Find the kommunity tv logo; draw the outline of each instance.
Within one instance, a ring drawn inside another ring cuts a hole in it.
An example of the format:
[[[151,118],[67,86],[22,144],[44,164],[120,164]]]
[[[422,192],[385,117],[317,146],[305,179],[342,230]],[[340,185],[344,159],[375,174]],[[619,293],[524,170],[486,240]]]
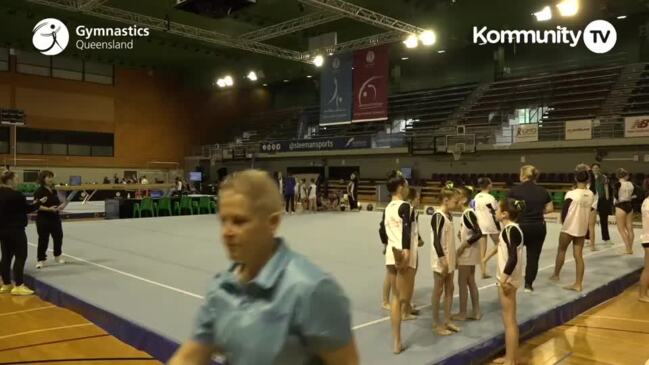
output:
[[[577,47],[582,40],[584,44],[591,52],[598,54],[603,54],[608,52],[613,49],[617,41],[617,32],[614,26],[609,22],[605,20],[596,20],[591,22],[582,30],[572,30],[563,26],[558,26],[554,29],[538,30],[502,30],[490,29],[485,26],[480,27],[476,26],[473,27],[473,43],[478,45],[511,44],[550,44],[567,45],[571,47]]]

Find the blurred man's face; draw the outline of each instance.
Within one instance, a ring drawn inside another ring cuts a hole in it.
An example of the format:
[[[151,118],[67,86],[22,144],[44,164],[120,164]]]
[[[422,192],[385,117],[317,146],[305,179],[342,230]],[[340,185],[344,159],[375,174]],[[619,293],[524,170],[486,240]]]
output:
[[[244,263],[251,262],[251,259],[268,252],[268,247],[264,247],[265,244],[272,244],[274,235],[280,221],[279,214],[270,215],[259,212],[255,212],[249,198],[232,190],[224,190],[219,195],[219,215],[221,222],[221,235],[230,260],[240,263]]]

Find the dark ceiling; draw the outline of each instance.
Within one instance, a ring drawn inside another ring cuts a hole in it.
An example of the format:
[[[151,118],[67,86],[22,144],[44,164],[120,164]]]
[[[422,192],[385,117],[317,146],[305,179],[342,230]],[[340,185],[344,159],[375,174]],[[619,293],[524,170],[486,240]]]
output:
[[[315,72],[310,65],[213,45],[161,32],[153,32],[152,36],[138,41],[133,51],[73,51],[67,55],[131,66],[170,69],[208,77],[228,72],[245,74],[248,69],[264,70],[266,82],[299,77]],[[353,3],[423,28],[433,28],[438,34],[438,49],[464,48],[470,45],[472,28],[477,25],[496,26],[503,28],[538,26],[531,13],[558,0],[348,0]],[[253,5],[231,14],[228,18],[214,19],[174,9],[175,0],[109,0],[103,5],[160,18],[168,17],[172,21],[212,30],[234,36],[308,14],[317,10],[293,0],[259,0]],[[115,26],[119,25],[89,15],[37,5],[23,0],[0,0],[0,44],[23,49],[31,49],[31,30],[37,21],[45,17],[55,17],[69,25]],[[309,37],[337,31],[339,43],[369,35],[381,33],[385,30],[349,19],[341,19],[293,34],[265,41],[269,44],[298,51],[306,51]],[[581,0],[581,10],[579,16],[569,21],[562,21],[562,25],[580,25],[597,18],[613,18],[623,14],[645,23],[649,20],[649,0]],[[433,52],[430,49],[407,50],[399,44],[392,48],[393,57],[401,57],[407,54],[411,57],[423,52]],[[548,26],[555,27],[557,23],[549,22]]]

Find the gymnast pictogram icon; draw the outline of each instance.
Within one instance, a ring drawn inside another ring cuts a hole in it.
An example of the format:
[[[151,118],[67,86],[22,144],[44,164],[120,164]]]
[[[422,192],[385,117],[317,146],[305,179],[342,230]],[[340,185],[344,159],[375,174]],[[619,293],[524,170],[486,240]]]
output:
[[[49,18],[40,21],[33,29],[33,36],[32,40],[35,48],[44,55],[53,56],[61,53],[67,46],[69,39],[69,33],[66,26],[59,20],[53,18]]]

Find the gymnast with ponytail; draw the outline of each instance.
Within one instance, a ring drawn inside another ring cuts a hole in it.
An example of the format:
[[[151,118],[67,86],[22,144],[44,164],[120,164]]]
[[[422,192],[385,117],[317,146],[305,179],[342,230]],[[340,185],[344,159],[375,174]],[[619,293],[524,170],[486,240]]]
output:
[[[474,209],[469,206],[474,190],[473,186],[464,186],[459,189],[461,194],[459,204],[462,210],[460,226],[460,231],[458,234],[460,245],[457,250],[458,280],[460,308],[459,313],[452,316],[452,320],[480,320],[482,316],[479,303],[479,291],[476,283],[475,276],[476,266],[481,265],[481,255],[479,242],[482,237],[482,233]],[[470,295],[472,306],[472,314],[467,316],[468,296]]]
[[[517,222],[519,217],[526,206],[525,201],[508,198],[501,201],[498,206],[496,216],[503,229],[499,236],[497,255],[498,272],[497,277],[497,283],[502,310],[502,318],[505,330],[505,342],[506,352],[504,357],[495,360],[494,363],[510,365],[516,365],[519,339],[519,332],[516,315],[517,307],[517,301],[516,297],[517,291],[524,284],[523,271],[524,262],[523,255],[524,235]]]
[[[448,181],[441,190],[440,197],[441,206],[433,215],[431,219],[431,226],[432,230],[431,237],[432,246],[431,251],[431,265],[434,275],[434,286],[432,299],[433,313],[433,326],[436,333],[441,336],[447,336],[459,332],[460,328],[450,321],[454,287],[454,275],[456,268],[456,251],[454,230],[451,212],[456,209],[461,193],[454,187],[453,182]],[[440,321],[439,314],[439,309],[442,296],[444,294],[443,307],[444,318]]]

